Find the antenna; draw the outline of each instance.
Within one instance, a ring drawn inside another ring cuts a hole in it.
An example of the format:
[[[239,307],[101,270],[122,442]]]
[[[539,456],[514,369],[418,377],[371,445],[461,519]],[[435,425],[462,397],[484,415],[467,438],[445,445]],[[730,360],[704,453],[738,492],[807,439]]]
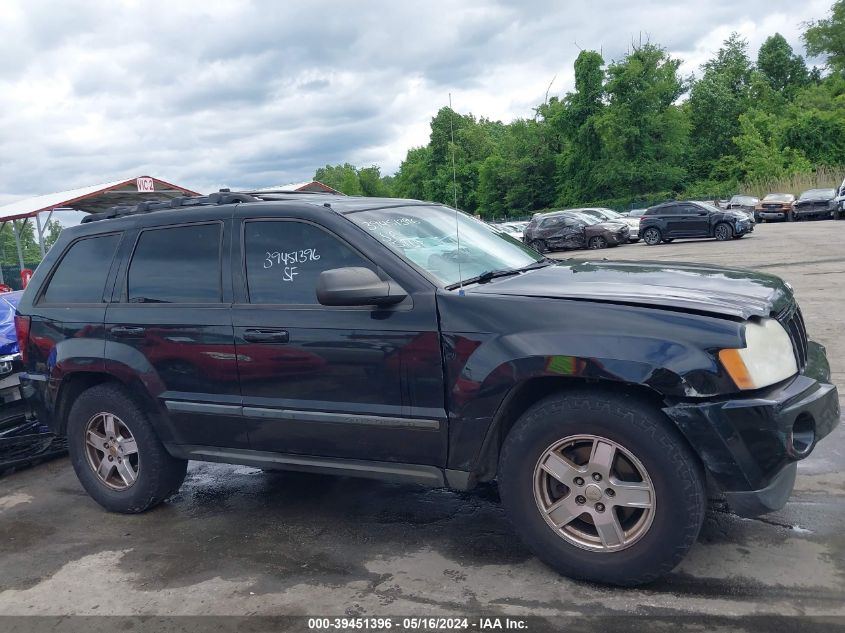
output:
[[[459,280],[459,295],[464,295],[462,279],[460,241],[459,220],[457,200],[456,165],[455,156],[455,147],[453,123],[453,115],[454,113],[452,108],[451,93],[448,93],[450,115],[449,116],[451,143],[451,155],[453,171],[453,192],[457,248],[457,257]]]

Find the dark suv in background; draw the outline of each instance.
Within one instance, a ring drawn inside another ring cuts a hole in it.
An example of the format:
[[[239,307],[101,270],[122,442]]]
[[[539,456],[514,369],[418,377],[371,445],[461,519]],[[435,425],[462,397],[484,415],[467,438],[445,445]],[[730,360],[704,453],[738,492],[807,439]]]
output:
[[[86,491],[107,510],[134,513],[157,505],[180,487],[190,459],[359,476],[463,490],[494,479],[514,527],[539,558],[570,576],[626,585],[650,581],[674,568],[697,538],[706,509],[705,481],[722,492],[733,510],[749,517],[782,507],[793,488],[797,465],[839,421],[838,398],[822,348],[809,340],[792,291],[779,277],[747,271],[695,265],[551,260],[472,217],[433,203],[311,194],[223,193],[96,215],[83,225],[66,229],[38,268],[20,302],[15,322],[24,368],[21,383],[33,416],[67,439],[73,468]]]
[[[695,201],[682,202],[674,201],[650,207],[640,219],[639,235],[647,245],[656,245],[662,242],[667,243],[679,238],[704,238],[713,237],[721,241],[740,238],[754,230],[754,221],[741,211],[719,209],[707,203]]]

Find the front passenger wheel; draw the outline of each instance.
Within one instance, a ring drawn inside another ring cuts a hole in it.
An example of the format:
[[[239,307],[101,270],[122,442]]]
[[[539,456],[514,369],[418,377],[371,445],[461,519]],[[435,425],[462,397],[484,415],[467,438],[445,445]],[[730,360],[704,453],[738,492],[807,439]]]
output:
[[[705,513],[706,498],[700,464],[683,439],[658,410],[634,397],[587,391],[556,394],[537,403],[521,417],[506,438],[502,451],[498,476],[501,498],[511,520],[523,539],[540,559],[568,577],[627,586],[649,582],[671,571],[698,537]]]
[[[103,384],[92,387],[78,396],[71,409],[67,423],[68,448],[72,464],[80,482],[91,497],[109,511],[125,513],[139,513],[153,507],[178,490],[186,475],[187,461],[172,457],[159,440],[147,415],[120,385]]]
[[[660,243],[662,238],[660,230],[654,227],[649,227],[644,231],[643,235],[643,239],[646,244],[651,246],[656,245]]]
[[[732,227],[728,223],[722,222],[717,224],[714,231],[715,238],[719,241],[726,241],[732,239],[734,234]]]

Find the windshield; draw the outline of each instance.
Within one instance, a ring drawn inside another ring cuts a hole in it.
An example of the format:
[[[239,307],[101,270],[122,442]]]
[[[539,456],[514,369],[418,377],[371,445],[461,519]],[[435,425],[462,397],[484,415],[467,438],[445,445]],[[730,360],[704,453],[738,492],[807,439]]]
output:
[[[766,201],[772,201],[789,202],[795,197],[790,194],[767,194],[764,199]]]
[[[569,212],[570,217],[572,217],[581,221],[588,225],[593,225],[601,223],[603,220],[603,218],[592,215],[586,211],[580,212]]]
[[[543,261],[543,257],[511,236],[465,214],[443,206],[420,206],[375,209],[350,213],[345,216],[368,232],[386,246],[427,273],[442,285],[447,286],[493,271],[516,270]],[[456,232],[456,218],[460,241],[460,249]]]
[[[800,197],[803,199],[810,198],[835,197],[835,189],[814,189],[803,192]]]
[[[723,210],[716,207],[711,204],[703,202],[695,202],[695,204],[706,209],[711,212],[714,212],[721,213],[722,211]]]
[[[756,203],[757,199],[753,197],[747,196],[734,196],[731,201],[732,203],[744,205],[752,205]]]

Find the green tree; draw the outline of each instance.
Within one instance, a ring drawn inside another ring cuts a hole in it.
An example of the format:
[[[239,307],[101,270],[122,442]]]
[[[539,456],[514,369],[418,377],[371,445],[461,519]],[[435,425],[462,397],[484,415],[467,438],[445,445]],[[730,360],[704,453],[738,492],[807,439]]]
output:
[[[822,56],[826,57],[828,67],[835,73],[845,74],[845,0],[836,0],[832,6],[830,15],[823,19],[809,22],[803,37],[807,52],[811,57]]]
[[[361,195],[362,192],[356,167],[348,162],[343,164],[334,166],[327,165],[316,170],[314,179],[323,183],[347,195]]]
[[[757,60],[757,68],[774,90],[779,92],[794,93],[794,91],[807,83],[809,79],[807,68],[803,58],[795,53],[782,34],[776,33],[765,40],[759,50]]]
[[[714,58],[704,64],[702,78],[693,83],[686,107],[689,115],[691,151],[689,165],[694,176],[699,179],[707,178],[721,158],[726,155],[736,155],[737,149],[732,140],[741,133],[739,121],[740,116],[748,110],[752,102],[751,88],[753,75],[753,67],[747,52],[747,42],[734,32],[724,43]]]
[[[686,89],[686,83],[677,75],[680,61],[673,58],[663,49],[649,43],[633,50],[626,58],[608,65],[606,86],[607,104],[596,121],[596,128],[602,144],[602,158],[597,169],[601,195],[617,198],[620,194],[637,196],[651,192],[679,190],[686,176],[684,161],[687,146],[688,130],[686,119],[676,102]]]
[[[582,51],[575,62],[575,91],[567,95],[561,103],[555,99],[539,110],[550,128],[561,139],[557,158],[556,185],[558,202],[563,205],[581,200],[594,199],[601,194],[600,181],[596,167],[602,157],[602,144],[596,125],[603,108],[605,74],[603,69],[604,61],[596,51]]]

